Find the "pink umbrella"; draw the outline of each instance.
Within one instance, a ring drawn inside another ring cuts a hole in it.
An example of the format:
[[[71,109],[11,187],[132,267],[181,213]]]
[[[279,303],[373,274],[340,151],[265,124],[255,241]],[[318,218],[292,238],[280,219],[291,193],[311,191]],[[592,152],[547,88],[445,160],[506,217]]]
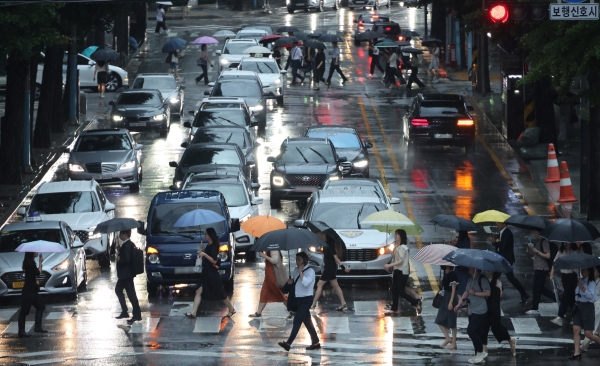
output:
[[[414,255],[413,259],[419,262],[424,263],[439,265],[450,266],[456,266],[452,263],[441,259],[449,253],[455,251],[457,248],[451,245],[443,244],[431,244],[424,247],[420,250]]]
[[[192,44],[217,44],[220,42],[214,38],[208,36],[205,36],[195,39]]]

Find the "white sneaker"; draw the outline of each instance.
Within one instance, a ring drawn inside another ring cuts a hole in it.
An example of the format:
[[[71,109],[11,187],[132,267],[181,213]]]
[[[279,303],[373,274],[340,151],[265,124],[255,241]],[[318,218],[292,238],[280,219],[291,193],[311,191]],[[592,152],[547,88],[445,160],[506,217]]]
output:
[[[475,364],[482,363],[487,356],[488,354],[484,352],[481,352],[480,354],[479,352],[473,360],[474,365]]]
[[[583,352],[587,352],[589,346],[591,342],[591,340],[587,338],[585,338],[585,339],[580,346],[580,351]]]
[[[478,355],[475,356],[475,357],[468,359],[468,363],[473,364],[476,356]]]
[[[563,325],[562,318],[557,316],[553,319],[550,321],[556,325],[561,326]]]
[[[538,315],[540,314],[539,310],[536,310],[532,309],[528,311],[524,314],[529,315]]]

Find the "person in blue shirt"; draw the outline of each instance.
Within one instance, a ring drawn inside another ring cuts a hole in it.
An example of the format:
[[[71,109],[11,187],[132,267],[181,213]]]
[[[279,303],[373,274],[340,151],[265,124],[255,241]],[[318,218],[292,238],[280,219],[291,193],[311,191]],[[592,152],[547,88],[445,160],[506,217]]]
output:
[[[577,283],[575,294],[577,305],[573,318],[573,330],[574,352],[568,359],[571,360],[581,360],[580,342],[581,338],[580,334],[583,327],[585,337],[595,342],[600,345],[600,336],[593,334],[595,322],[595,310],[594,303],[596,300],[596,287],[593,268],[585,269],[581,269],[581,276]]]

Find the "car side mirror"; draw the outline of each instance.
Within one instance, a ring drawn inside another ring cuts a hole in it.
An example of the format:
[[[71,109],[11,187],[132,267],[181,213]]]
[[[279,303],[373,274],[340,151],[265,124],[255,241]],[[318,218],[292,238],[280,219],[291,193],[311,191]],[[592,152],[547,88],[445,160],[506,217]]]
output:
[[[146,224],[142,221],[138,221],[140,225],[141,226],[137,227],[137,233],[140,235],[147,235],[147,231],[145,225]]]
[[[172,167],[176,168],[177,166],[178,168],[178,163],[174,161],[170,161],[172,162],[169,162],[169,166]]]
[[[27,212],[27,208],[25,207],[19,207],[17,211],[17,214],[20,216],[25,216]]]
[[[213,87],[215,86],[215,82],[210,82],[209,81],[208,86],[212,88]]]
[[[390,199],[390,203],[393,204],[400,204],[401,202],[400,198],[392,197]]]
[[[112,106],[113,106],[115,105],[114,101],[109,101],[109,103],[108,104]]]
[[[267,158],[267,162],[275,163],[276,160],[275,157],[270,156],[268,157]]]
[[[106,212],[110,211],[115,210],[116,206],[112,203],[108,202],[105,205],[105,210]]]
[[[169,188],[169,190],[176,191],[174,190],[178,190],[177,186],[175,185],[170,185]]]
[[[280,70],[280,74],[282,75],[286,75],[287,74],[287,70]]]
[[[216,50],[215,53],[217,55],[221,55],[222,54],[222,50]]]
[[[202,94],[209,96],[210,96],[210,93],[212,92],[208,91],[204,91],[204,93]]]
[[[298,219],[300,220],[295,220],[293,224],[294,227],[299,228],[304,228],[305,226],[305,220]]]
[[[188,142],[184,142],[179,145],[183,148],[187,148],[189,145],[189,143]]]
[[[72,244],[71,247],[72,248],[79,248],[84,246],[84,245],[77,237]]]
[[[367,141],[367,142],[364,143],[364,146],[367,148],[372,148],[373,146],[373,144],[372,143]]]
[[[347,160],[347,158],[345,157],[338,157],[337,162],[339,163],[346,162]]]
[[[235,218],[234,218],[232,219],[231,220],[231,230],[232,232],[236,232],[240,230],[240,224],[239,219]]]
[[[143,147],[143,145],[141,144],[136,144],[135,149],[137,150],[141,150]]]
[[[264,201],[265,200],[261,197],[254,197],[252,200],[251,204],[254,205],[259,205],[263,203]]]
[[[184,122],[183,126],[187,128],[192,128],[192,126],[190,122]]]
[[[474,107],[470,106],[467,106],[467,110],[470,111],[474,111]]]
[[[192,116],[196,115],[195,114],[195,111],[188,111],[188,114]]]
[[[246,160],[246,165],[248,166],[255,165],[256,163],[254,159],[250,159],[250,158]]]

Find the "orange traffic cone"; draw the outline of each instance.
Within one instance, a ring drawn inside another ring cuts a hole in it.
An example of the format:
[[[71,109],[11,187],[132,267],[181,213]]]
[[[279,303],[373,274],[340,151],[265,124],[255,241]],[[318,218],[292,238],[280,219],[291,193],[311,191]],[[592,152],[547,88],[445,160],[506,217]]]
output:
[[[546,183],[555,182],[560,182],[560,175],[558,163],[554,146],[551,142],[548,146],[547,174],[547,178],[545,180]]]
[[[567,164],[564,160],[560,165],[560,196],[558,200],[559,203],[568,202],[573,202],[578,201],[574,194],[568,169]]]

